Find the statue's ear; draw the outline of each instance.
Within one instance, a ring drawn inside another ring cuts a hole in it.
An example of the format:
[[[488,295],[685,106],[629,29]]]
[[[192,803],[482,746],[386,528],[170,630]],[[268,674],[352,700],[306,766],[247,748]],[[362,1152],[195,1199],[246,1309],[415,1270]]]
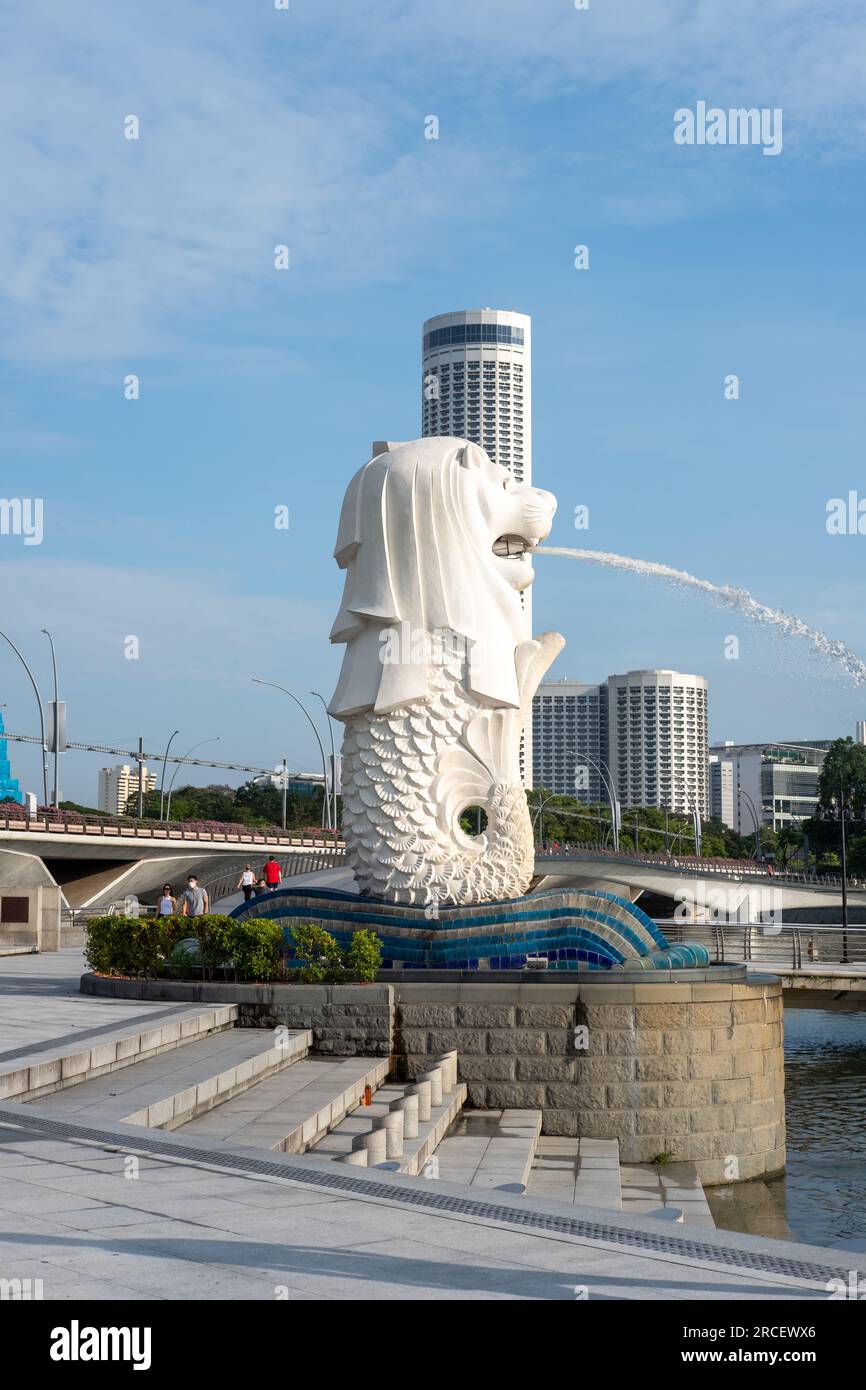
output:
[[[462,467],[470,469],[479,469],[483,466],[485,459],[485,452],[472,442],[468,442],[458,450],[456,456],[458,464]]]

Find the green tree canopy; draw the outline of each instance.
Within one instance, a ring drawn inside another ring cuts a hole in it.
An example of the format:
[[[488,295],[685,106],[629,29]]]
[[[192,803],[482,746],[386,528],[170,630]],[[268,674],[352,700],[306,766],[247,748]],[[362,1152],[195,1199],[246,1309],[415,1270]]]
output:
[[[844,797],[846,812],[853,820],[862,821],[866,812],[866,746],[857,743],[850,736],[834,741],[825,758],[818,783],[819,814],[828,817],[837,818],[840,801]]]

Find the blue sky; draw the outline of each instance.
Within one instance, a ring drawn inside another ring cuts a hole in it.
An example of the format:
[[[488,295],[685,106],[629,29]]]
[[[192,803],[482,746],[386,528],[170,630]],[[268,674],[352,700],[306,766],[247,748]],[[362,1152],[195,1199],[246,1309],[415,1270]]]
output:
[[[866,487],[863,390],[866,16],[861,3],[593,0],[587,12],[567,0],[367,0],[293,0],[287,12],[264,0],[72,6],[49,0],[34,8],[0,4],[0,123],[5,187],[0,218],[0,494],[45,499],[45,542],[0,535],[0,625],[28,652],[48,693],[46,626],[55,634],[72,739],[128,745],[142,732],[155,751],[178,726],[180,748],[219,734],[214,757],[271,766],[285,753],[294,767],[316,767],[313,740],[287,700],[250,684],[251,674],[330,695],[340,656],[326,641],[341,587],[331,555],[343,489],[377,437],[410,438],[419,433],[419,350],[423,318],[452,308],[489,305],[531,313],[534,333],[534,480],[560,498],[552,543],[617,551],[746,588],[866,654],[863,582],[866,536],[826,534],[826,501]],[[827,737],[849,732],[866,711],[866,692],[827,671],[803,644],[785,643],[660,584],[539,556],[535,592],[536,627],[561,629],[569,644],[551,674],[593,680],[636,666],[667,666],[708,676],[712,738]],[[784,149],[774,158],[755,147],[676,146],[674,110],[708,104],[783,108]],[[0,698],[10,730],[35,732],[35,705],[9,651],[0,654]],[[64,792],[92,803],[101,758],[70,753],[64,760]],[[13,767],[29,787],[37,785],[34,753],[12,745]],[[273,270],[275,244],[290,245],[291,270]],[[590,506],[590,531],[573,530],[575,505]],[[573,269],[575,244],[590,246],[590,270]],[[725,374],[741,377],[740,400],[724,400]],[[126,374],[140,375],[140,400],[123,399]],[[273,529],[273,508],[290,507],[290,530]],[[126,115],[139,116],[140,140],[122,138]],[[140,637],[140,660],[124,659],[126,635]],[[740,637],[740,660],[724,659],[724,638]],[[429,114],[439,117],[439,140],[423,138]]]

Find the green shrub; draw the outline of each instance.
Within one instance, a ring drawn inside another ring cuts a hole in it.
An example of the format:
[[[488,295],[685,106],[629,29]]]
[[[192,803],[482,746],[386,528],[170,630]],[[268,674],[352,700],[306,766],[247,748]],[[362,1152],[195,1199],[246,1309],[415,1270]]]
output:
[[[178,978],[191,978],[200,969],[205,978],[213,978],[218,972],[238,979],[267,981],[279,977],[308,983],[339,982],[347,979],[374,980],[381,963],[381,943],[375,933],[364,930],[354,933],[349,951],[344,954],[331,934],[318,924],[304,923],[291,927],[294,960],[281,971],[282,929],[278,922],[263,918],[240,921],[217,913],[196,917],[145,917],[105,916],[91,919],[87,925],[86,958],[89,968],[98,973],[137,977],[169,973]],[[192,951],[182,943],[194,939],[198,948]]]
[[[300,973],[301,979],[307,983],[337,981],[345,976],[345,968],[341,951],[333,936],[317,924],[307,923],[292,925],[291,932],[295,956],[304,963]]]
[[[367,930],[360,930],[353,933],[349,950],[345,958],[349,970],[359,981],[374,981],[381,966],[382,952],[381,941],[374,932]]]
[[[268,919],[249,919],[244,921],[233,921],[232,943],[234,964],[238,977],[247,980],[266,980],[274,978],[279,972],[282,937],[282,930],[279,924]]]
[[[191,979],[195,974],[197,969],[201,969],[201,955],[200,946],[196,937],[185,937],[175,944],[170,953],[168,964],[172,975],[179,979]]]
[[[208,978],[212,978],[216,972],[234,969],[235,923],[228,915],[216,914],[204,914],[197,917],[184,919],[188,935],[195,935],[199,944],[204,975]]]
[[[161,944],[161,927],[158,919],[151,917],[136,918],[120,915],[108,915],[90,919],[86,927],[85,959],[92,970],[102,974],[118,974],[128,976],[146,976],[156,974],[164,960]]]

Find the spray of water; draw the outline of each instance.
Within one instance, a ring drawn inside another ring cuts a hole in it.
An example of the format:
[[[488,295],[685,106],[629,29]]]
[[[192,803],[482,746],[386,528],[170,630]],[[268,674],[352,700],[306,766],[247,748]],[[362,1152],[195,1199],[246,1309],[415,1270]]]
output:
[[[768,627],[778,636],[804,639],[821,655],[840,665],[857,686],[866,685],[866,664],[841,641],[834,641],[821,631],[809,626],[797,617],[758,602],[746,590],[726,585],[717,585],[666,565],[633,559],[612,553],[572,548],[540,546],[532,553],[563,556],[663,580],[681,589],[698,590],[720,605],[734,610],[750,620]]]

